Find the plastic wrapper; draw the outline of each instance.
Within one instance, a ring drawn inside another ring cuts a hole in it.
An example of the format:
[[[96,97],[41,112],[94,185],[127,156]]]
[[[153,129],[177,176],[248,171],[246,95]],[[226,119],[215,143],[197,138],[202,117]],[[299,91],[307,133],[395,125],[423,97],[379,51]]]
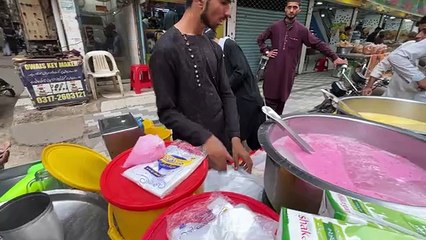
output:
[[[320,209],[320,215],[327,217],[332,217],[349,223],[358,224],[366,223],[371,226],[388,230],[389,232],[389,228],[403,233],[417,237],[419,239],[426,239],[426,221],[425,217],[420,215],[425,208],[400,205],[394,205],[387,207],[353,198],[345,195],[329,191],[325,191],[324,197]],[[397,206],[401,209],[394,209]]]
[[[250,174],[246,172],[242,169],[235,171],[232,166],[228,166],[228,171],[224,172],[219,172],[215,170],[209,170],[207,177],[205,181],[204,188],[205,192],[220,191],[224,191],[238,193],[243,195],[248,196],[260,201],[262,199],[263,185],[262,181],[256,176]]]
[[[162,157],[163,157],[166,151],[165,143],[162,139],[155,135],[146,135],[139,138],[132,150],[127,159],[123,164],[123,168],[127,168],[135,166],[141,164],[145,164],[150,163],[156,161]]]
[[[210,198],[200,202],[181,211],[167,217],[167,231],[168,239],[173,240],[210,240],[214,239],[229,240],[274,240],[278,225],[277,222],[260,214],[255,213],[249,209],[246,205],[242,204],[235,205],[231,200],[220,194],[213,194]]]
[[[124,171],[122,175],[126,178],[135,183],[144,189],[161,198],[163,198],[170,193],[189,176],[192,174],[203,161],[205,159],[206,155],[199,147],[194,147],[188,143],[178,140],[171,143],[166,149],[166,153],[159,160],[146,164],[137,165]]]
[[[229,166],[227,172],[219,172],[215,170],[209,170],[207,177],[204,184],[204,192],[220,191],[224,191],[238,193],[243,195],[248,196],[260,201],[262,200],[262,195],[264,187],[264,182],[263,182],[265,166],[266,156],[266,152],[262,150],[258,150],[258,151],[251,155],[253,161],[253,165],[252,174],[246,172],[241,168],[237,171],[233,170],[233,166]]]
[[[418,238],[398,232],[388,228],[373,226],[366,223],[359,223],[355,224],[344,221],[334,219],[284,208],[282,208],[281,211],[279,227],[276,240],[285,240],[348,240],[418,240]]]

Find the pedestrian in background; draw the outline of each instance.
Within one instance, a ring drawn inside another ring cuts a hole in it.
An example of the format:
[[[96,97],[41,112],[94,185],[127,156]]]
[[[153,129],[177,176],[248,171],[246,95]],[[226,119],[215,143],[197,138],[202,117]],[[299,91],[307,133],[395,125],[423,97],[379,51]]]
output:
[[[9,25],[7,25],[3,30],[5,37],[5,51],[3,51],[4,55],[7,56],[11,56],[11,53],[13,53],[16,55],[18,55],[17,41],[16,37],[16,33],[14,29]]]
[[[302,24],[295,19],[300,11],[300,0],[288,0],[285,6],[285,18],[274,23],[258,36],[257,42],[262,53],[269,57],[269,60],[265,70],[264,90],[265,104],[275,110],[278,114],[282,114],[286,102],[291,92],[296,72],[296,68],[299,62],[301,51],[303,44],[314,49],[318,50],[332,60],[335,65],[348,63],[345,60],[341,59],[330,49],[328,45],[315,36]],[[268,46],[265,41],[271,39],[272,46]]]

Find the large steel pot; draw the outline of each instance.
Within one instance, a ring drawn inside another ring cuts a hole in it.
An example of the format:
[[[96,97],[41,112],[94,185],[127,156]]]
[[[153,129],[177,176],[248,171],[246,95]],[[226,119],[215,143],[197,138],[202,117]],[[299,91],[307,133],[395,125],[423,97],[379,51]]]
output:
[[[358,112],[365,112],[383,114],[401,117],[410,119],[415,120],[426,123],[426,103],[409,100],[393,98],[386,97],[370,96],[355,96],[351,97],[346,97],[339,99],[346,104],[352,109]],[[347,115],[351,115],[345,111],[340,102],[337,106],[338,111]],[[426,132],[416,132],[422,134],[426,134]]]
[[[107,232],[108,232],[108,224],[107,203],[99,194],[77,190],[64,189],[62,190],[56,190],[46,191],[45,193],[49,195],[54,207],[54,209],[64,229],[64,240],[76,240],[74,239],[86,240],[109,239]]]
[[[383,201],[353,192],[330,183],[316,177],[305,170],[304,168],[291,152],[287,151],[278,152],[272,145],[276,140],[287,135],[287,132],[271,121],[267,121],[259,128],[259,140],[268,155],[265,168],[264,181],[266,196],[273,207],[277,212],[282,207],[286,207],[302,211],[313,213],[318,213],[324,189],[330,190],[363,200],[373,202],[380,204],[384,203]],[[347,116],[335,115],[311,114],[295,114],[284,116],[284,120],[294,129],[299,133],[314,133],[331,134],[341,136],[351,137],[363,142],[385,150],[392,153],[406,157],[421,168],[426,169],[426,153],[421,150],[426,148],[426,137],[401,129]],[[395,203],[386,203],[391,204],[401,205]]]
[[[54,211],[52,203],[48,194],[37,192],[39,193],[30,193],[13,199],[0,206],[0,240],[7,240],[23,239],[27,240],[64,240],[64,234],[62,225]]]

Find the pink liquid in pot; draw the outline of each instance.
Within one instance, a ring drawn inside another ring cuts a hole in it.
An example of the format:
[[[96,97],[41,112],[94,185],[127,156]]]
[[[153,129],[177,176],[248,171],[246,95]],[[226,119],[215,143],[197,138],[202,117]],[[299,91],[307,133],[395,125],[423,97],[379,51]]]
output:
[[[354,192],[387,201],[395,202],[407,205],[422,206],[426,206],[426,171],[405,158],[374,147],[351,138],[331,135],[319,134],[301,134],[300,136],[314,148],[315,152],[311,154],[305,152],[288,137],[284,137],[274,142],[273,145],[280,153],[284,148],[288,152],[292,153],[303,166],[307,172],[323,180]]]

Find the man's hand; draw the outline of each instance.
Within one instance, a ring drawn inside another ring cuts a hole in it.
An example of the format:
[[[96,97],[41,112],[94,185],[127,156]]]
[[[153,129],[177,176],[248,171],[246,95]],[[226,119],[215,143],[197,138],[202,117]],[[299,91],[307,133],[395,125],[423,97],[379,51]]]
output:
[[[362,91],[362,95],[365,96],[370,96],[372,93],[372,88],[370,87],[365,87]]]
[[[337,59],[333,61],[333,63],[335,66],[339,65],[348,64],[347,60],[341,59],[342,58],[337,58]]]
[[[234,160],[233,159],[224,146],[220,140],[213,135],[206,141],[206,142],[203,146],[203,148],[207,153],[209,160],[209,166],[214,169],[220,171],[226,171],[227,169],[227,161],[231,162]]]
[[[276,49],[271,50],[273,51],[267,51],[266,54],[269,58],[275,58],[278,54],[278,50]]]
[[[426,89],[426,78],[417,82],[419,88],[423,91],[425,91]]]
[[[234,167],[237,171],[240,165],[240,159],[242,160],[241,167],[243,167],[246,172],[251,173],[253,165],[252,159],[251,159],[249,154],[245,149],[241,142],[240,138],[234,137],[232,140],[232,147],[233,157]]]

